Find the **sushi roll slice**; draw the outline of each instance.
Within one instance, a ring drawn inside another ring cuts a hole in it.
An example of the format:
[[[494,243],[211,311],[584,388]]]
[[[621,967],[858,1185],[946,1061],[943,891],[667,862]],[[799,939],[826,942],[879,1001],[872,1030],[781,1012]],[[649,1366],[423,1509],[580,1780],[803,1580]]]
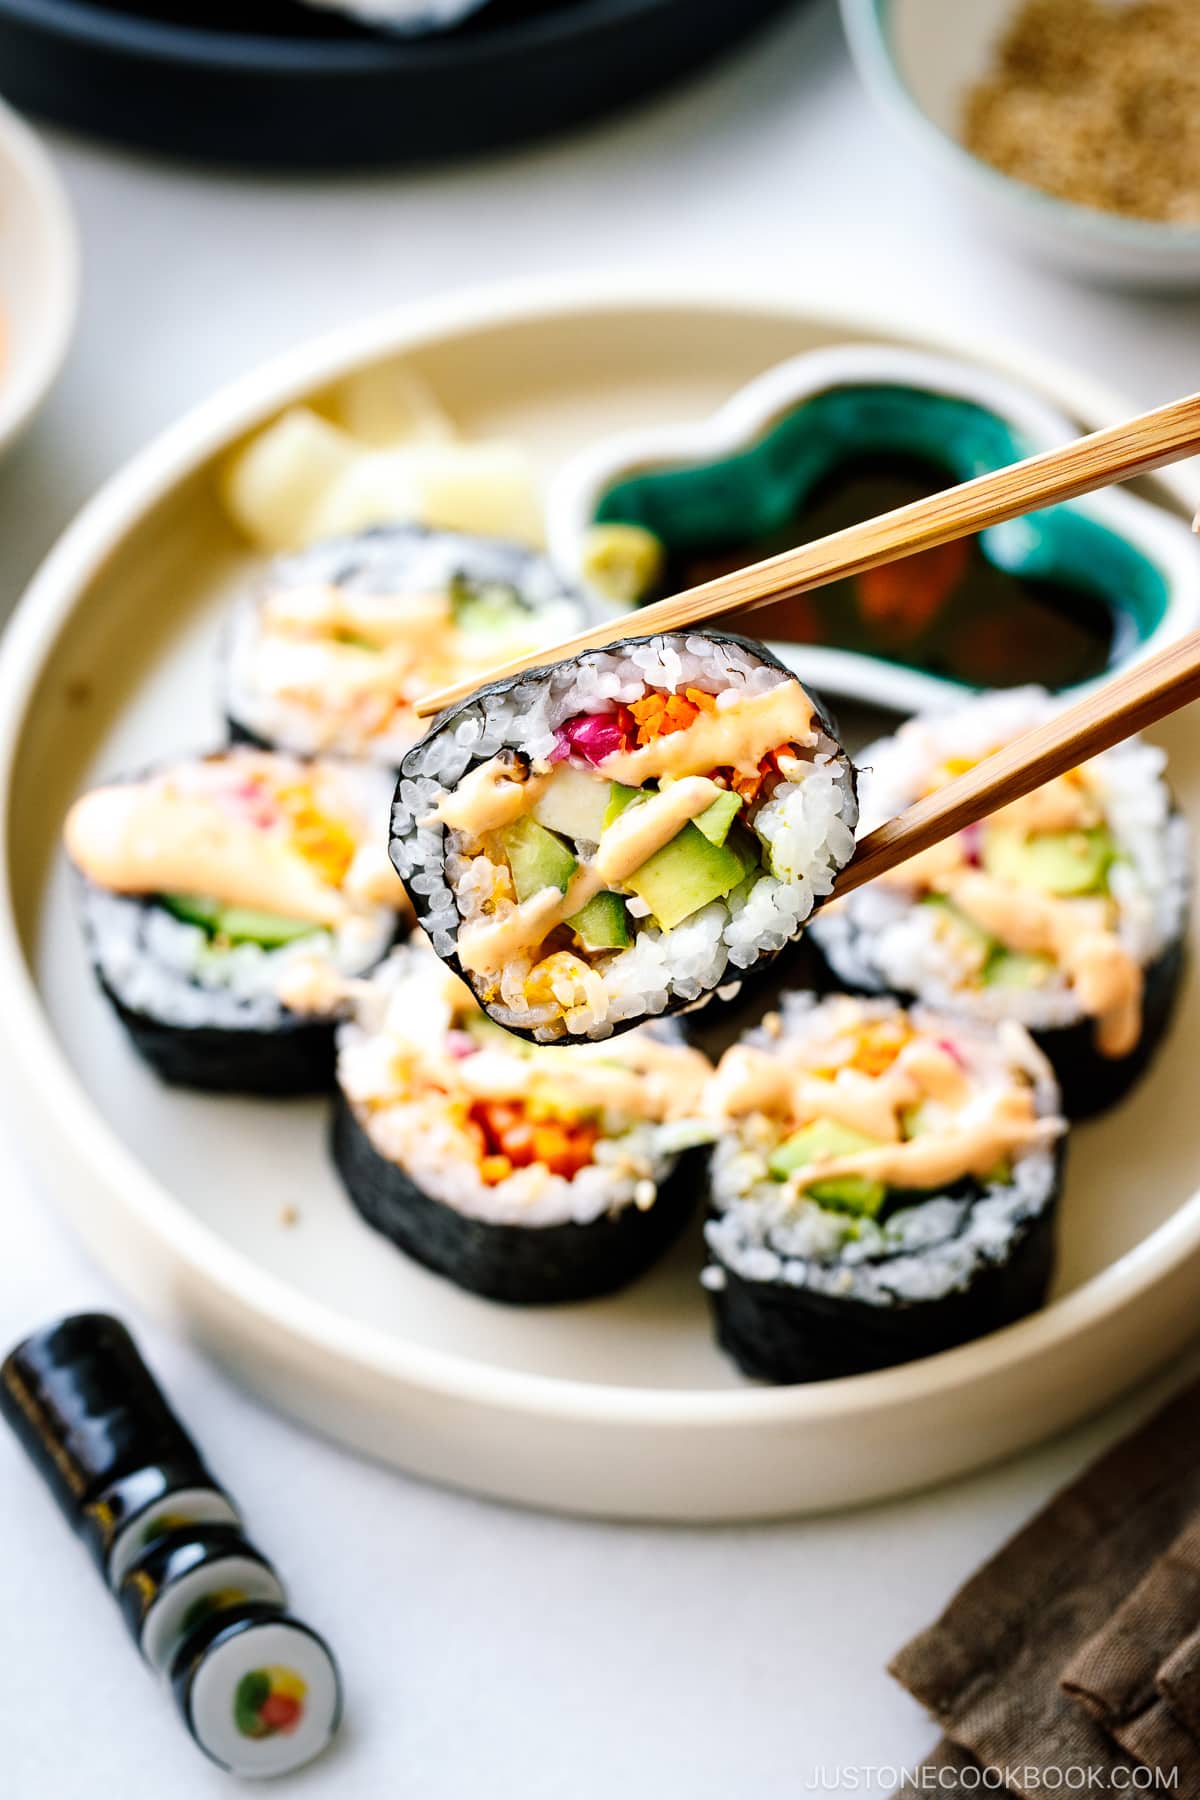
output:
[[[667,1026],[646,1027],[613,1046],[535,1047],[501,1030],[480,1011],[469,992],[425,946],[414,943],[395,951],[359,1000],[356,1019],[339,1029],[338,1100],[333,1133],[333,1156],[351,1199],[365,1220],[411,1256],[475,1294],[512,1303],[541,1304],[589,1298],[616,1290],[644,1271],[674,1239],[694,1207],[702,1177],[693,1153],[711,1134],[695,1121],[699,1098],[712,1066]]]
[[[1053,1269],[1055,1212],[1061,1184],[1065,1126],[1051,1067],[1022,1027],[1012,1021],[986,1026],[886,1000],[793,994],[721,1059],[707,1096],[707,1114],[722,1130],[711,1159],[711,1210],[706,1232],[710,1261],[701,1278],[712,1299],[720,1343],[747,1375],[776,1383],[797,1383],[882,1368],[950,1348],[1019,1319],[1042,1304]]]
[[[389,779],[381,770],[307,761],[242,747],[168,762],[141,776],[96,789],[76,802],[65,823],[65,846],[78,874],[83,923],[98,980],[143,1058],[169,1083],[276,1096],[324,1090],[333,1083],[333,1023],[343,1004],[343,983],[376,967],[398,936],[405,898],[383,850]]]
[[[853,770],[818,705],[789,671],[762,646],[732,635],[706,631],[635,638],[487,686],[443,714],[404,760],[393,813],[391,855],[436,951],[465,978],[494,1022],[541,1043],[604,1038],[647,1017],[689,1008],[743,973],[765,965],[794,937],[853,852],[857,806]]]
[[[546,558],[516,543],[399,524],[323,542],[273,562],[259,587],[240,603],[233,614],[223,669],[223,705],[234,738],[303,755],[340,754],[395,767],[424,730],[413,703],[424,694],[571,635],[586,622],[580,600],[570,595]]]
[[[1012,1018],[1029,1028],[1055,1067],[1068,1117],[1085,1118],[1116,1103],[1144,1071],[1166,1028],[1181,984],[1190,887],[1189,830],[1170,802],[1162,750],[1133,739],[1114,748],[824,910],[809,936],[831,969],[835,986],[916,998],[990,1024]],[[869,830],[1051,714],[1052,702],[1039,690],[1027,689],[974,700],[959,712],[911,721],[861,753],[863,824]]]

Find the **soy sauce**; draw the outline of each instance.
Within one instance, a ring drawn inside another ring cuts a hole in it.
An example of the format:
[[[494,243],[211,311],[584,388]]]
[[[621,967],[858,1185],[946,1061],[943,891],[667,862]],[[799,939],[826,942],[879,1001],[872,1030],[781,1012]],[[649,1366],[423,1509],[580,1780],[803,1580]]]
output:
[[[1105,599],[1065,582],[1009,573],[990,563],[975,537],[924,552],[748,616],[754,636],[859,651],[979,687],[1010,687],[1032,682],[1057,690],[1100,676],[1110,663],[1118,623]],[[661,591],[671,593],[926,496],[955,483],[950,471],[919,458],[872,454],[837,465],[814,486],[799,513],[784,528],[752,542],[670,551]],[[747,614],[716,621],[731,629],[747,631]]]

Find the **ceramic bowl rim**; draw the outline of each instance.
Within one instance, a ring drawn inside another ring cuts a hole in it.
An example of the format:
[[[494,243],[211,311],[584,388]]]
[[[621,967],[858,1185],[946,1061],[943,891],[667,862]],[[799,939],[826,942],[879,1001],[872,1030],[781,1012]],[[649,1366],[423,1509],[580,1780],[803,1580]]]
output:
[[[28,354],[22,354],[0,386],[0,448],[16,439],[44,401],[62,368],[76,327],[80,295],[80,253],[78,233],[66,191],[50,156],[31,127],[9,106],[0,100],[0,159],[7,162],[25,189],[44,226],[44,255],[38,260],[43,277],[38,284],[37,298],[42,315]]]
[[[1077,239],[1105,240],[1114,248],[1180,255],[1180,260],[1200,256],[1200,227],[1180,226],[1108,212],[1062,199],[1006,174],[974,154],[934,120],[919,102],[898,68],[884,16],[896,0],[839,0],[844,29],[856,64],[864,82],[886,112],[962,175],[987,189],[998,203],[1039,215],[1039,223],[1050,232],[1066,227]]]
[[[704,419],[631,429],[605,437],[570,457],[550,486],[547,501],[547,536],[552,559],[580,578],[583,542],[601,498],[619,480],[668,467],[721,461],[762,441],[776,424],[822,394],[848,385],[910,386],[981,405],[1028,440],[1034,450],[1050,448],[1076,433],[1069,417],[995,371],[958,358],[881,343],[862,342],[802,352],[753,378]],[[1185,523],[1118,487],[1071,502],[1072,509],[1117,533],[1161,573],[1168,589],[1166,607],[1159,623],[1116,668],[1127,669],[1200,623],[1200,562]],[[911,710],[957,703],[976,691],[967,684],[857,651],[774,642],[770,648],[816,688],[894,707],[899,697]],[[1061,698],[1078,697],[1110,677],[1111,667],[1092,680],[1061,690]],[[637,609],[624,616],[636,623]]]

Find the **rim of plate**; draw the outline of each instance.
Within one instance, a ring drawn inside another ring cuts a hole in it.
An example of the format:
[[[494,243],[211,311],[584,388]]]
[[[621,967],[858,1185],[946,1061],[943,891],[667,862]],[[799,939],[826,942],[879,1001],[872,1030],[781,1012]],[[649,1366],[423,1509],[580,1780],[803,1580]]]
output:
[[[909,86],[899,66],[888,35],[889,17],[895,0],[839,0],[843,25],[863,81],[886,113],[921,140],[929,151],[940,155],[1007,205],[1040,213],[1048,225],[1066,227],[1074,236],[1099,240],[1131,250],[1151,250],[1192,255],[1200,253],[1200,229],[1112,213],[1068,201],[1008,175],[974,154],[929,115]]]
[[[41,252],[32,262],[37,271],[30,282],[36,291],[38,322],[27,347],[23,345],[8,378],[0,384],[0,447],[9,444],[24,428],[47,395],[63,365],[74,332],[80,297],[81,258],[78,234],[66,191],[50,156],[33,129],[9,106],[0,100],[0,158],[15,171],[41,220],[44,236]]]
[[[10,846],[12,781],[22,730],[45,663],[78,605],[81,592],[124,534],[185,477],[262,419],[366,364],[491,327],[600,312],[744,314],[906,340],[1002,368],[1092,420],[1121,417],[1124,403],[1102,385],[1035,353],[861,310],[818,290],[802,296],[714,283],[707,271],[700,292],[677,272],[659,279],[613,275],[533,278],[473,288],[378,314],[307,341],[234,379],[150,442],[103,485],[52,548],[16,608],[0,649],[0,990],[5,996],[6,1028],[0,1039],[6,1074],[43,1115],[53,1094],[54,1132],[163,1249],[198,1275],[217,1298],[249,1310],[259,1324],[374,1373],[497,1409],[612,1424],[743,1425],[843,1416],[968,1387],[978,1377],[1039,1358],[1064,1340],[1116,1313],[1200,1248],[1200,1190],[1136,1246],[1082,1285],[1025,1320],[950,1351],[884,1371],[795,1387],[732,1389],[645,1388],[595,1383],[506,1368],[390,1335],[295,1290],[199,1222],[109,1126],[60,1048],[21,946],[12,894]],[[1177,473],[1164,483],[1184,505],[1195,498]]]

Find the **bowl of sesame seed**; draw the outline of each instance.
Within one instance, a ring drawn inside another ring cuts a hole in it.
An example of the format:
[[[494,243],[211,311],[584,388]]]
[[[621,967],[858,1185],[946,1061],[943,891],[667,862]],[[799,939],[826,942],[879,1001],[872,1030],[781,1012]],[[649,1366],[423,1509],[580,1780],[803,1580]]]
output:
[[[1155,288],[1200,287],[1200,3],[1196,0],[840,0],[845,28],[862,79],[884,111],[976,201],[1018,246],[1073,273],[1114,284]]]

